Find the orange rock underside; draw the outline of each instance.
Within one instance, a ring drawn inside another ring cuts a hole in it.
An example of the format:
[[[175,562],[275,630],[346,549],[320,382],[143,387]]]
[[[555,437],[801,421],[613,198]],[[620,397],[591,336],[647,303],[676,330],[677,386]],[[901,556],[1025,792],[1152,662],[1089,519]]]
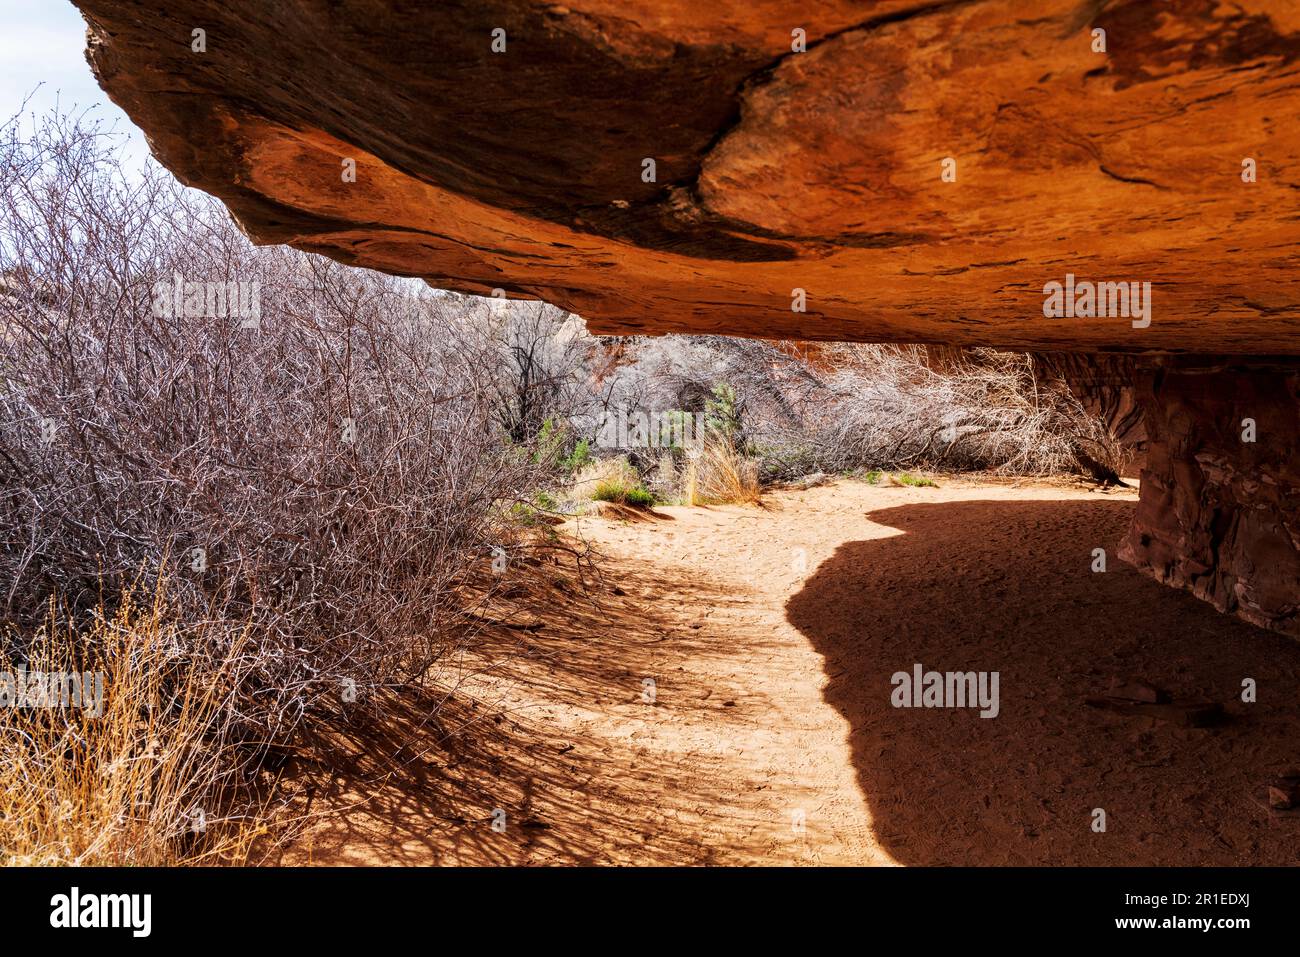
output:
[[[460,290],[543,298],[582,314],[597,333],[707,332],[776,337],[983,344],[1039,350],[1300,354],[1300,281],[1295,270],[1300,224],[1300,3],[1010,1],[907,3],[638,0],[575,0],[562,6],[503,0],[411,10],[375,0],[266,4],[233,0],[76,0],[90,21],[90,57],[103,85],[147,133],[157,156],[187,182],[221,197],[253,236]],[[1082,280],[1151,282],[1152,324],[1139,330],[1125,318],[1043,318],[1043,284],[1070,273]],[[506,53],[490,52],[493,27],[507,30]],[[792,29],[807,31],[808,52],[790,52]],[[207,30],[207,53],[190,51],[193,28]],[[1244,158],[1257,161],[1258,182],[1241,181]],[[1107,53],[1092,52],[1092,29],[1105,29]],[[945,157],[956,159],[956,183],[940,180]],[[656,159],[656,183],[642,181],[643,158]],[[794,289],[806,290],[807,312],[791,311]],[[356,183],[341,179],[343,159],[356,160]]]

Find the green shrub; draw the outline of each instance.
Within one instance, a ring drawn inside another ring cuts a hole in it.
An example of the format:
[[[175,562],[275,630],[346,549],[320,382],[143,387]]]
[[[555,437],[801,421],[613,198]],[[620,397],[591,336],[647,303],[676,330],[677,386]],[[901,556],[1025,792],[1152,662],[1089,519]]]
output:
[[[938,488],[937,484],[930,479],[913,476],[907,473],[901,473],[896,476],[897,481],[903,486],[916,487],[929,487]]]
[[[528,501],[517,501],[510,508],[509,513],[514,520],[520,524],[532,528],[550,525],[552,516],[560,510],[560,502],[551,494],[545,491],[539,491]]]
[[[543,423],[536,440],[532,457],[533,463],[543,463],[552,462],[562,471],[571,474],[580,470],[593,461],[589,439],[574,439],[572,428],[565,422],[548,418]]]
[[[548,417],[543,423],[537,435],[532,456],[534,463],[559,460],[567,439],[567,428]]]
[[[654,495],[649,491],[643,487],[637,486],[626,490],[624,502],[629,505],[639,507],[649,507],[653,505],[655,501]]]
[[[647,507],[653,505],[655,500],[653,494],[640,485],[628,485],[615,480],[605,480],[597,483],[590,496],[593,500],[611,502],[639,507]]]
[[[659,421],[659,430],[655,440],[659,448],[676,457],[680,457],[684,450],[678,439],[696,438],[694,422],[690,413],[679,410],[668,410],[664,419]]]
[[[741,428],[741,418],[735,389],[725,383],[716,383],[712,389],[712,398],[705,401],[705,419],[706,429],[719,437],[729,445],[736,446]]]
[[[576,473],[594,460],[590,450],[590,442],[584,438],[577,441],[570,452],[560,460],[559,465],[565,472]]]

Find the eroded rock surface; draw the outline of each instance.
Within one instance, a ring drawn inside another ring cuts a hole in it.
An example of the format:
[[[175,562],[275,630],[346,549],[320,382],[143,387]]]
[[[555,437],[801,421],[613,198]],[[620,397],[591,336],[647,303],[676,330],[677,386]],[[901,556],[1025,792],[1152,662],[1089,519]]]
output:
[[[1259,361],[1206,364],[1168,360],[1138,376],[1145,409],[1149,446],[1137,513],[1121,556],[1164,582],[1183,587],[1219,608],[1265,627],[1300,636],[1300,458],[1300,363]]]
[[[982,344],[1032,349],[1299,353],[1300,289],[1294,250],[1300,237],[1300,5],[1263,0],[1218,4],[1195,0],[987,0],[782,3],[768,0],[574,0],[564,5],[516,0],[428,3],[225,0],[75,0],[90,21],[89,56],[103,86],[146,132],[159,158],[187,182],[222,197],[253,235],[460,290],[540,297],[582,313],[596,332],[702,331],[767,336]],[[1043,318],[1043,285],[1071,274],[1090,281],[1151,282],[1152,324],[1138,329],[1123,317]],[[792,290],[806,290],[807,312],[792,312]],[[1258,182],[1242,182],[1244,159],[1256,162]],[[356,160],[356,182],[343,182],[342,160]],[[1105,30],[1106,53],[1094,52],[1093,29]],[[492,52],[495,29],[505,30],[505,52]],[[204,30],[205,52],[192,50],[193,30]],[[943,160],[951,158],[957,181],[943,182]],[[655,182],[644,181],[644,160],[655,160]],[[795,52],[794,30],[806,33],[806,52]]]

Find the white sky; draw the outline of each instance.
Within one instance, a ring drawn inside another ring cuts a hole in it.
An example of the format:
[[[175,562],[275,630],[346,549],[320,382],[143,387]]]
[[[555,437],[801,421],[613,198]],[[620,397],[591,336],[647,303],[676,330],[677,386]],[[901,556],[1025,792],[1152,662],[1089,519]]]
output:
[[[25,97],[34,92],[27,105],[27,112],[44,113],[58,104],[66,112],[90,109],[90,116],[100,119],[104,125],[129,136],[128,155],[133,161],[142,162],[147,152],[142,135],[99,88],[84,57],[85,25],[78,10],[67,0],[0,0],[0,123],[18,113]]]

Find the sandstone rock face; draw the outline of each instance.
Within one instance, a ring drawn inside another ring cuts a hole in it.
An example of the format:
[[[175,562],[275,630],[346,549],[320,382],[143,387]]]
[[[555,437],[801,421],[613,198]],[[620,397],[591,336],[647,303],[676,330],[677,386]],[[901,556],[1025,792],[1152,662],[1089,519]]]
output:
[[[596,332],[703,331],[746,335],[992,345],[1043,350],[1297,354],[1300,167],[1300,5],[1269,0],[913,0],[786,2],[775,0],[490,0],[399,3],[392,0],[74,0],[90,21],[89,56],[104,88],[148,134],[157,156],[186,182],[220,196],[254,236],[461,290],[544,298],[582,314]],[[1043,317],[1044,285],[1070,274],[1087,281],[1151,283],[1151,325],[1136,329],[1125,316]],[[341,177],[344,160],[356,161],[355,183]],[[806,293],[806,312],[792,311],[796,288]],[[1244,161],[1253,162],[1257,182],[1243,182]]]
[[[1178,364],[1170,360],[1140,375],[1150,445],[1137,512],[1121,557],[1163,581],[1190,589],[1196,596],[1261,626],[1300,636],[1300,459],[1300,363],[1264,363]]]
[[[435,3],[357,0],[74,0],[88,18],[88,57],[104,88],[146,132],[156,156],[184,181],[220,197],[257,241],[283,243],[460,291],[542,298],[582,314],[596,333],[708,332],[771,337],[996,346],[1059,354],[1052,367],[1139,443],[1128,367],[1099,353],[1150,356],[1144,393],[1150,459],[1128,557],[1146,571],[1258,623],[1300,635],[1295,368],[1216,356],[1300,356],[1300,4],[1275,0],[822,0],[800,3],[765,0],[441,0]],[[1150,314],[1097,310],[1078,283],[1136,283]],[[1044,315],[1051,282],[1073,290],[1060,317]],[[1206,357],[1197,371],[1158,357],[1182,353]],[[1240,442],[1241,418],[1259,422],[1258,442]]]

